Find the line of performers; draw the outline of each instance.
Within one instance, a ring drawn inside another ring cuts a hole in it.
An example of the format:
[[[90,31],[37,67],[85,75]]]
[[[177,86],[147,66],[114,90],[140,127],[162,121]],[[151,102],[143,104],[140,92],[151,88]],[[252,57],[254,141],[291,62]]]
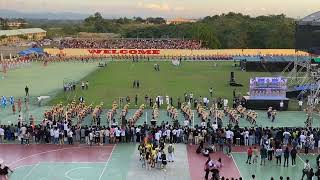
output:
[[[178,113],[179,113],[177,109],[173,106],[172,106],[169,104],[168,103],[167,110],[167,115],[173,120],[178,120]]]
[[[244,107],[240,105],[235,109],[227,107],[224,108],[224,114],[225,112],[226,116],[229,116],[229,123],[239,124],[240,118],[245,118],[250,124],[255,125],[256,125],[256,121],[257,119],[258,113],[253,110],[248,110]]]
[[[107,120],[109,124],[110,124],[114,123],[116,114],[117,114],[118,104],[117,105],[116,101],[113,101],[111,109],[107,112]]]
[[[181,110],[183,114],[185,120],[189,121],[189,124],[191,124],[191,121],[193,117],[193,114],[191,109],[191,105],[185,102],[183,104],[182,102],[181,109]]]
[[[0,61],[0,66],[1,64],[2,69],[1,71],[5,73],[9,70],[12,69],[14,69],[22,67],[29,65],[30,65],[31,61],[29,59],[25,58],[20,58],[16,59],[6,60]]]
[[[154,103],[153,108],[152,115],[152,119],[157,120],[159,118],[160,114],[159,108],[158,107],[156,103]]]
[[[132,126],[141,118],[144,112],[145,106],[143,103],[142,105],[140,105],[139,109],[135,112],[132,118],[129,118],[129,125]]]

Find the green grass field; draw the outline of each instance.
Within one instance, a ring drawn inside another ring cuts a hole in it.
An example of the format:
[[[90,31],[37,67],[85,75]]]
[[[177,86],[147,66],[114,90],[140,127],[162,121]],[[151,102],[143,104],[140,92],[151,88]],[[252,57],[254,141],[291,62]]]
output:
[[[110,108],[113,101],[123,97],[130,96],[133,103],[136,93],[138,96],[138,104],[144,103],[144,97],[146,94],[150,97],[155,97],[159,95],[166,96],[172,96],[175,105],[179,96],[183,100],[183,94],[193,92],[195,97],[204,96],[209,96],[209,89],[211,86],[214,90],[214,96],[217,97],[229,98],[231,100],[234,87],[230,87],[228,83],[230,76],[230,72],[234,70],[236,82],[244,85],[244,87],[237,87],[236,90],[239,94],[246,94],[248,87],[250,77],[263,76],[271,76],[275,74],[264,72],[242,72],[239,67],[237,68],[233,66],[233,62],[215,62],[218,66],[214,66],[214,62],[184,62],[178,67],[172,65],[171,62],[157,62],[160,66],[160,72],[154,71],[153,66],[156,62],[140,62],[136,63],[130,62],[109,62],[107,68],[98,69],[81,80],[85,81],[89,80],[89,90],[83,92],[78,85],[76,91],[67,93],[61,92],[50,102],[50,105],[62,102],[72,101],[72,97],[78,97],[83,96],[87,103],[92,103],[97,104],[104,101],[105,108]],[[132,88],[134,80],[140,80],[140,88],[136,89]],[[131,108],[134,108],[132,104]]]

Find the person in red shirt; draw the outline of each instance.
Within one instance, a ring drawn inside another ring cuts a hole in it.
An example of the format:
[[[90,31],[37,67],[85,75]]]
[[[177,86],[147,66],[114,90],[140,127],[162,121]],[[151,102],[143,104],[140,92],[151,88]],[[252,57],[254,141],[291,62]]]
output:
[[[249,147],[248,151],[247,149],[247,153],[248,157],[247,155],[247,161],[245,162],[251,164],[251,162],[253,151],[251,147]]]

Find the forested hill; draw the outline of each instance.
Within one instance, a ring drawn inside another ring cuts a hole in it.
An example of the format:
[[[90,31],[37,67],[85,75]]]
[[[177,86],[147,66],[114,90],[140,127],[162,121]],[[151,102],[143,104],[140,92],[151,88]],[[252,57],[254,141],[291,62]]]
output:
[[[125,34],[126,37],[167,37],[190,38],[201,40],[204,43],[205,47],[212,48],[294,48],[295,21],[291,18],[288,18],[283,15],[261,16],[253,18],[254,17],[246,16],[241,14],[229,13],[229,14],[217,16],[207,17],[195,23],[182,24],[178,25],[166,25],[152,26],[128,30]]]
[[[238,13],[231,13],[205,17],[194,23],[190,23],[175,25],[166,25],[164,18],[147,18],[145,19],[138,17],[131,19],[127,18],[113,19],[112,20],[103,18],[99,12],[94,14],[83,21],[72,24],[43,24],[39,26],[47,30],[49,37],[75,35],[79,32],[116,33],[125,38],[181,38],[201,40],[204,47],[209,48],[290,48],[294,48],[295,20],[284,15],[273,15],[252,17]]]

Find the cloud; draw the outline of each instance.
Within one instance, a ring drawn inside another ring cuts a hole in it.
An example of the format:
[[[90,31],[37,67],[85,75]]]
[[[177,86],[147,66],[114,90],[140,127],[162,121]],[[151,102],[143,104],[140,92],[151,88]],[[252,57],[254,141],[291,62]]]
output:
[[[169,4],[165,3],[147,3],[139,2],[138,5],[139,8],[147,9],[151,10],[162,11],[169,11],[173,8],[170,8]]]

